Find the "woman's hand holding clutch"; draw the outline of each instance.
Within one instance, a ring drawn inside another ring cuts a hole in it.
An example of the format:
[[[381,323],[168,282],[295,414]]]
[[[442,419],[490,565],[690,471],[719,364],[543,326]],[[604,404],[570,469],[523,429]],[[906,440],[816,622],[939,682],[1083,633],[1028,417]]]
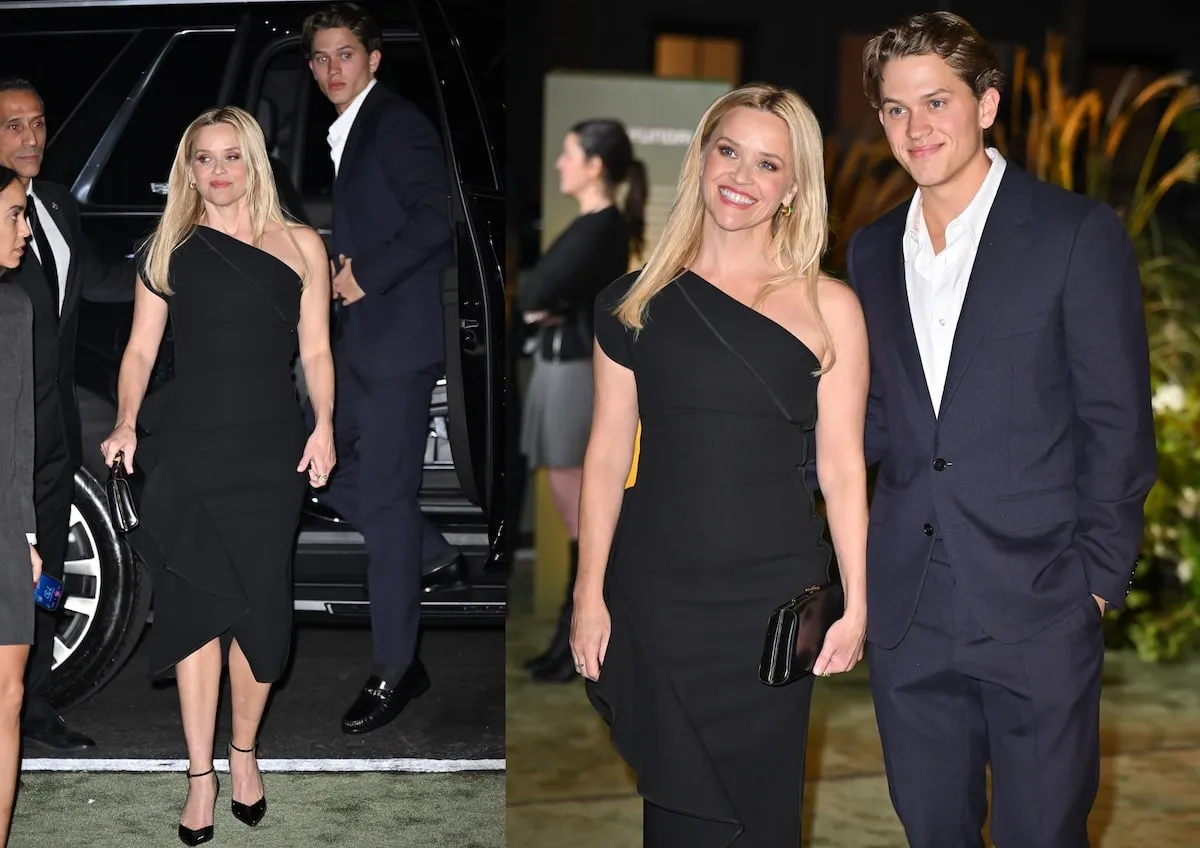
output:
[[[134,455],[137,447],[137,437],[134,428],[128,424],[119,424],[101,445],[101,450],[105,458],[106,466],[111,467],[118,457],[122,456],[126,472],[132,475]]]
[[[332,426],[318,425],[307,440],[303,456],[296,470],[300,472],[308,469],[309,483],[313,488],[321,488],[327,484],[328,478],[336,464],[336,454]]]
[[[575,600],[572,621],[570,643],[576,671],[589,680],[597,681],[605,658],[611,631],[611,621],[609,612],[602,598],[581,602],[578,598]]]
[[[850,611],[832,624],[826,634],[821,652],[813,666],[814,675],[823,676],[850,671],[863,657],[865,642],[866,616]]]

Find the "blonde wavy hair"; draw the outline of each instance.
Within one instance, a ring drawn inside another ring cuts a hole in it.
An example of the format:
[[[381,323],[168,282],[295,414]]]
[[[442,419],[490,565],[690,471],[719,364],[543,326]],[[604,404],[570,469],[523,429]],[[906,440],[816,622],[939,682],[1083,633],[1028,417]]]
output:
[[[694,262],[699,253],[706,210],[702,194],[701,179],[705,152],[721,120],[739,106],[757,109],[781,118],[788,128],[796,192],[790,215],[777,210],[772,220],[772,254],[780,273],[763,284],[753,302],[756,309],[774,292],[800,281],[805,288],[825,340],[825,352],[818,375],[833,366],[834,356],[832,338],[818,305],[818,282],[821,275],[820,263],[828,245],[828,204],[824,172],[823,137],[818,123],[809,105],[794,91],[759,82],[734,89],[717,99],[704,114],[686,152],[675,198],[661,237],[640,274],[614,311],[623,324],[638,331],[644,326],[650,301]]]
[[[246,196],[249,206],[254,246],[259,247],[267,226],[272,223],[281,226],[300,256],[304,256],[291,231],[294,224],[282,210],[263,133],[256,119],[245,110],[235,107],[222,107],[206,110],[189,125],[181,138],[168,179],[167,202],[155,230],[146,243],[145,282],[154,290],[165,295],[173,294],[169,284],[170,261],[173,253],[191,234],[204,217],[204,205],[199,191],[191,185],[191,164],[197,135],[202,128],[223,124],[233,126],[246,168]],[[303,286],[307,284],[309,276],[307,265],[301,278]]]

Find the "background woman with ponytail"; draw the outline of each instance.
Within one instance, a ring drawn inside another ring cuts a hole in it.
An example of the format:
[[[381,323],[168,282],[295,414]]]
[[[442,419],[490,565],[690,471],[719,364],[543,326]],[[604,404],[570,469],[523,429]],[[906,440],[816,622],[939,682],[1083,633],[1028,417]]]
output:
[[[534,368],[527,391],[522,432],[522,452],[532,468],[546,467],[555,509],[566,526],[571,542],[571,573],[555,632],[546,651],[525,663],[537,680],[566,682],[576,677],[568,642],[578,556],[578,516],[582,466],[592,418],[593,382],[592,367],[594,298],[601,290],[628,271],[632,256],[640,258],[643,246],[647,184],[645,167],[634,156],[632,144],[622,123],[609,118],[580,121],[566,135],[556,164],[560,191],[578,201],[580,212],[540,259],[531,278],[519,292],[517,305],[527,324],[538,327]],[[621,187],[626,188],[622,210],[616,202]]]

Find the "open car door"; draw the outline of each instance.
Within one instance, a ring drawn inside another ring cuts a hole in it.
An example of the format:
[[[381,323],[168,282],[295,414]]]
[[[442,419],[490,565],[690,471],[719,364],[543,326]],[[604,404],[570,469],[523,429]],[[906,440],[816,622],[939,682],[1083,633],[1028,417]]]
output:
[[[488,127],[478,85],[471,72],[467,51],[486,51],[487,39],[462,43],[440,0],[409,0],[428,53],[431,73],[439,80],[438,104],[447,133],[446,156],[452,195],[450,199],[457,262],[444,273],[442,286],[447,348],[446,368],[449,439],[463,493],[489,515],[493,565],[506,565],[510,532],[504,525],[505,505],[504,467],[505,337],[503,238],[505,224],[504,203],[498,166],[488,132],[502,132],[504,127]],[[482,14],[477,8],[464,10],[471,16]],[[501,6],[497,25],[504,25]]]

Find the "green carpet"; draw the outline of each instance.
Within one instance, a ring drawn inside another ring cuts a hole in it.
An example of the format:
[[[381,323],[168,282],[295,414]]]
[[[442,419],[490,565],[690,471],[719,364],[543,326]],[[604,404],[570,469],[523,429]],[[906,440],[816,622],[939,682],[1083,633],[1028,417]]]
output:
[[[229,776],[224,773],[217,807],[215,840],[208,844],[255,848],[304,848],[402,846],[446,846],[450,848],[502,848],[504,844],[505,775],[493,773],[464,773],[427,775],[364,773],[340,774],[269,774],[265,775],[269,807],[264,821],[251,830],[229,814]],[[8,848],[158,848],[180,844],[175,833],[187,786],[181,774],[37,773],[23,775],[25,788],[18,799]]]

